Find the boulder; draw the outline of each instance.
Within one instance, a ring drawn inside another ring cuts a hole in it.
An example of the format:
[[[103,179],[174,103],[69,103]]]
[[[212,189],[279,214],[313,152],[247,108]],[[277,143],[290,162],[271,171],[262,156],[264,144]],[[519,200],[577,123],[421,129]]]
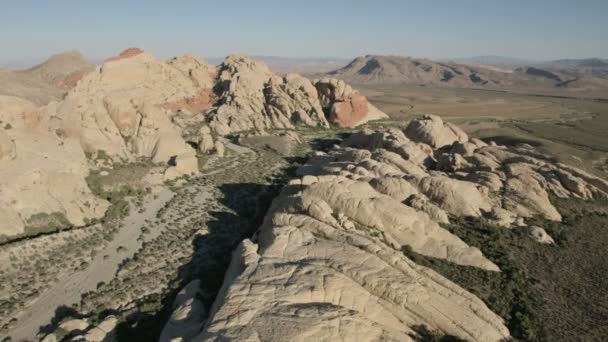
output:
[[[426,196],[417,194],[419,195],[411,195],[404,203],[409,206],[417,210],[426,213],[434,221],[441,224],[449,224],[449,217],[447,212],[434,203],[428,200]]]
[[[419,193],[417,188],[409,182],[402,178],[396,177],[381,177],[379,178],[374,178],[368,182],[374,189],[380,193],[387,195],[401,202],[405,201],[407,199],[411,196]]]
[[[225,153],[225,148],[224,144],[220,141],[216,141],[214,144],[214,152],[217,156],[222,157],[224,157]]]
[[[181,176],[186,175],[193,175],[199,172],[198,159],[193,151],[189,151],[189,152],[177,155],[171,158],[169,162],[169,166],[166,170],[164,174],[164,180],[172,180]]]
[[[483,211],[489,211],[491,207],[488,200],[477,188],[473,183],[459,180],[443,176],[431,176],[423,178],[420,182],[418,187],[421,193],[425,194],[426,196],[447,212],[456,216],[470,216],[477,217],[481,216]]]
[[[354,90],[342,80],[332,79],[322,79],[314,81],[315,86],[318,90],[320,102],[328,116],[329,121],[342,127],[354,127],[369,121],[388,118],[388,116],[369,103],[366,97],[359,92]]]
[[[435,148],[439,148],[451,145],[456,142],[464,143],[468,141],[468,137],[465,132],[453,124],[443,121],[439,116],[433,115],[426,115],[419,119],[412,120],[405,130],[405,135],[413,141],[427,144]]]
[[[107,316],[102,322],[88,330],[84,336],[84,340],[88,342],[99,342],[114,341],[115,329],[118,323],[118,318],[114,316]]]
[[[205,125],[200,128],[199,133],[198,147],[201,152],[204,153],[208,153],[212,151],[214,147],[214,143],[210,128],[209,127]]]
[[[543,228],[536,226],[531,226],[529,229],[530,235],[533,239],[539,243],[546,244],[553,244],[555,243],[553,239]]]
[[[89,323],[84,320],[80,319],[73,319],[62,322],[59,326],[60,329],[70,332],[86,331],[89,326]]]

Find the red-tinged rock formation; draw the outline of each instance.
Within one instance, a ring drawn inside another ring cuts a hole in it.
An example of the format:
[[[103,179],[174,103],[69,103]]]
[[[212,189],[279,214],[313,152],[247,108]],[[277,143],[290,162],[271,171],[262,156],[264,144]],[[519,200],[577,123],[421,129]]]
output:
[[[81,70],[68,74],[64,79],[59,82],[59,86],[70,89],[76,86],[76,84],[91,70]]]
[[[330,122],[335,123],[343,127],[351,127],[355,126],[360,122],[364,120],[369,111],[366,97],[359,93],[353,93],[343,99],[337,100],[334,104],[328,118]]]
[[[121,52],[118,56],[114,56],[107,59],[103,62],[106,63],[112,61],[123,59],[135,56],[140,54],[144,52],[142,49],[132,47],[125,50]]]
[[[186,110],[193,114],[204,112],[212,108],[215,101],[216,97],[211,89],[201,89],[199,93],[193,96],[184,98],[180,100],[163,104],[161,106],[162,108],[170,110],[175,112],[180,111]]]
[[[328,116],[329,121],[342,127],[353,127],[366,122],[379,119],[386,118],[386,115],[368,102],[366,97],[341,80],[333,79],[323,79],[313,82],[318,92],[321,105]]]

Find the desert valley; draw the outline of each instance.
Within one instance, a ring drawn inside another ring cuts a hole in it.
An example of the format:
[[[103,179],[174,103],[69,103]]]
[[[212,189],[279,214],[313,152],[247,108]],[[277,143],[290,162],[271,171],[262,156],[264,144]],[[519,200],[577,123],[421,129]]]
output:
[[[95,66],[76,51],[56,55],[29,70],[0,70],[0,321],[2,341],[197,341],[210,340],[505,341],[600,341],[607,332],[606,273],[608,205],[608,76],[605,68],[520,66],[510,69],[390,56],[363,56],[334,71],[307,66],[303,77],[284,68],[276,74],[267,64],[244,55],[230,55],[216,66],[190,54],[162,60],[139,48],[129,48]]]
[[[606,4],[599,2],[398,1],[204,2],[77,2],[60,0],[51,2],[10,2],[0,9],[0,233],[0,342],[116,342],[283,341],[541,342],[604,341],[608,340],[608,55]]]

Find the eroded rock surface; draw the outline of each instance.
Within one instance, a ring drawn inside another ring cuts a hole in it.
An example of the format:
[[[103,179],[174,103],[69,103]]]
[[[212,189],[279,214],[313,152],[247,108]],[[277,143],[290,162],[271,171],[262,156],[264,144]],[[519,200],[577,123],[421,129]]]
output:
[[[69,53],[53,57],[47,63],[29,70],[39,78],[70,90],[58,101],[45,101],[43,108],[7,95],[1,104],[4,126],[16,129],[0,131],[0,156],[7,186],[1,193],[6,202],[0,209],[3,221],[0,234],[13,235],[22,233],[30,216],[37,214],[49,214],[61,225],[67,224],[81,225],[88,219],[102,216],[108,203],[94,199],[83,180],[89,172],[84,154],[95,158],[94,167],[139,161],[151,161],[159,167],[146,180],[154,184],[199,172],[197,152],[225,155],[224,143],[216,140],[217,136],[246,131],[264,135],[265,130],[279,128],[292,129],[299,125],[328,128],[329,124],[316,87],[311,81],[301,76],[292,74],[282,77],[275,76],[266,65],[242,55],[229,56],[218,68],[196,57],[187,55],[163,61],[138,48],[130,48],[94,67],[87,63],[79,53]],[[323,99],[325,106],[337,101],[350,102],[353,108],[370,107],[362,96],[358,95],[342,82],[331,100]],[[365,114],[357,110],[357,120],[362,122],[373,118],[369,109]],[[37,199],[23,200],[28,191],[43,192]],[[74,175],[78,182],[67,182]],[[62,168],[61,159],[66,161]]]
[[[318,101],[316,90],[309,80],[297,75],[289,75],[283,78],[274,75],[266,64],[252,59],[244,55],[234,55],[226,58],[219,70],[216,90],[219,94],[219,105],[211,114],[211,127],[220,134],[224,135],[235,132],[252,130],[261,131],[271,128],[294,128],[296,124],[327,127],[327,122]]]
[[[64,136],[54,121],[42,116],[34,104],[16,97],[0,96],[0,119],[2,123],[0,130],[0,235],[13,236],[25,233],[27,228],[31,233],[38,233],[48,226],[77,225],[84,225],[87,220],[102,217],[109,204],[105,200],[95,197],[89,189],[85,180],[89,173],[85,154],[77,140]]]
[[[247,239],[234,253],[233,260],[204,331],[192,340],[243,339],[257,339],[267,341],[302,340],[412,341],[416,334],[412,327],[424,325],[431,329],[477,341],[497,341],[509,335],[501,319],[490,311],[480,300],[431,270],[414,264],[401,253],[401,246],[407,245],[419,252],[454,261],[495,270],[496,266],[483,257],[478,250],[469,246],[437,225],[425,213],[419,213],[388,196],[375,192],[369,184],[342,176],[306,176],[291,183],[274,202],[259,232],[257,245]]]
[[[328,120],[332,123],[337,124],[342,127],[354,127],[369,121],[387,118],[389,117],[370,103],[364,95],[357,91],[341,80],[328,78],[314,81],[315,86],[319,94],[320,101],[322,106],[328,115]]]
[[[471,247],[442,227],[452,217],[463,216],[484,217],[506,227],[523,224],[526,218],[537,215],[557,221],[561,217],[550,202],[550,196],[588,198],[607,195],[605,181],[574,168],[552,162],[529,146],[504,147],[469,138],[457,128],[434,116],[412,121],[406,129],[361,130],[327,153],[317,152],[296,173],[301,177],[291,181],[274,201],[261,227],[252,240],[245,240],[235,251],[222,288],[199,335],[193,341],[227,339],[276,341],[289,340],[346,340],[369,341],[383,340],[406,341],[416,339],[415,327],[419,326],[471,341],[501,341],[510,335],[502,319],[490,311],[481,300],[428,268],[417,265],[405,256],[402,250],[406,248],[420,254],[490,271],[498,271],[497,267],[476,248]],[[550,239],[537,229],[532,229],[531,234],[541,237],[543,243]]]
[[[164,163],[170,166],[164,178],[169,178],[197,172],[195,151],[182,137],[182,128],[173,122],[177,112],[183,115],[200,115],[211,106],[211,89],[214,83],[215,67],[195,57],[189,56],[178,57],[167,61],[158,60],[150,54],[138,49],[128,49],[115,58],[108,59],[94,71],[84,76],[68,94],[63,101],[46,107],[46,114],[57,119],[66,134],[79,140],[86,152],[93,153],[101,150],[115,161],[132,161],[140,158],[149,159],[157,163]]]
[[[388,117],[368,102],[364,95],[355,91],[342,81],[327,79],[313,82],[299,75],[291,74],[281,77],[274,75],[267,65],[243,55],[234,55],[226,58],[219,70],[218,79],[215,89],[219,96],[218,107],[210,112],[211,127],[221,135],[244,131],[264,131],[271,128],[279,128],[292,129],[299,125],[314,127],[329,127],[326,115],[332,123],[345,127],[351,127],[372,120]]]

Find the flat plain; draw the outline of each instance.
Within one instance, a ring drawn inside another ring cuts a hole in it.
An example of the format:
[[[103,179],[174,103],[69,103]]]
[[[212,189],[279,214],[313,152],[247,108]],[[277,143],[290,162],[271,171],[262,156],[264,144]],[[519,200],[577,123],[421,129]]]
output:
[[[478,89],[430,87],[392,84],[356,84],[355,87],[362,90],[377,107],[389,115],[393,121],[402,122],[424,114],[436,114],[458,125],[471,135],[486,140],[493,140],[500,144],[527,143],[554,157],[559,161],[579,167],[605,178],[608,173],[608,99],[563,97],[558,95],[548,95],[526,94]]]
[[[564,216],[561,223],[541,219],[528,223],[543,227],[557,240],[555,245],[540,245],[530,240],[524,230],[519,228],[507,229],[496,227],[483,220],[460,220],[452,223],[448,229],[471,245],[479,247],[489,259],[499,265],[503,272],[496,274],[454,264],[405,251],[407,255],[418,263],[434,269],[476,295],[505,320],[515,341],[604,341],[608,333],[605,323],[608,316],[608,301],[603,289],[608,286],[605,275],[608,252],[608,205],[604,198],[591,201],[555,199],[559,211]],[[457,124],[472,136],[506,145],[529,144],[558,161],[579,167],[604,178],[608,175],[608,100],[500,92],[484,90],[428,87],[400,85],[360,85],[355,86],[367,93],[371,102],[391,116],[390,122],[377,122],[372,125],[399,124],[424,114],[435,114]]]

